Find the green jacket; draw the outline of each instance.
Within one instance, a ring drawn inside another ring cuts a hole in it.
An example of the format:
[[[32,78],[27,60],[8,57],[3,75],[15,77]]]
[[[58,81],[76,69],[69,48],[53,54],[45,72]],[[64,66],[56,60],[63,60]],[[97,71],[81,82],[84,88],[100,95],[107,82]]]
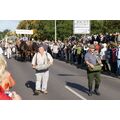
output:
[[[76,54],[79,55],[81,54],[82,48],[83,47],[77,46],[76,49]]]

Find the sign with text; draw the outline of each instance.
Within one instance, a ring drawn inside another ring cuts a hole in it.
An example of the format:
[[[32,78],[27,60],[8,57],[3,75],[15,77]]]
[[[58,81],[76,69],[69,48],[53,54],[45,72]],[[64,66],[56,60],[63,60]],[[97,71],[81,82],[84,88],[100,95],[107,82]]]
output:
[[[74,34],[89,34],[90,32],[90,20],[74,20],[73,25],[73,30]]]
[[[16,32],[16,34],[33,34],[33,30],[29,30],[17,29]]]

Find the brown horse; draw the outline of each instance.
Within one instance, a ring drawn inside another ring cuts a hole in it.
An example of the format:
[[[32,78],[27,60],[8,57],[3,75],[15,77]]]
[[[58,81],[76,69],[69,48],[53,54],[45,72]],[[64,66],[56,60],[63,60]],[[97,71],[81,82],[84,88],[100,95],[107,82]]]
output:
[[[37,53],[38,46],[37,48],[37,43],[36,42],[28,41],[21,41],[19,40],[17,41],[16,42],[17,54],[18,58],[19,56],[21,60],[24,61],[28,60],[31,61],[33,56],[35,53],[36,51]]]
[[[19,59],[21,60],[24,61],[26,60],[26,56],[28,47],[25,41],[20,40],[16,40],[16,57],[14,58]]]
[[[21,56],[20,53],[20,45],[21,43],[19,39],[18,38],[15,42],[16,52],[15,59],[17,59]]]
[[[34,50],[32,46],[33,44],[33,42],[32,41],[28,41],[26,42],[28,49],[27,47],[26,55],[29,61],[31,61],[34,54]]]

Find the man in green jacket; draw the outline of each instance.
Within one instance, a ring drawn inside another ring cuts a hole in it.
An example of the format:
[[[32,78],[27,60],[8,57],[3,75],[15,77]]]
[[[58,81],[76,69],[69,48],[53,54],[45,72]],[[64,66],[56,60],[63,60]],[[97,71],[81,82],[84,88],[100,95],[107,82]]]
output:
[[[89,69],[87,69],[88,84],[89,91],[88,95],[91,96],[92,96],[92,92],[93,82],[95,79],[95,87],[94,91],[96,95],[100,95],[100,93],[98,89],[99,89],[100,81],[101,83],[100,75],[100,71],[91,71],[93,72],[89,71]],[[100,64],[102,67],[102,63],[100,59],[101,58],[96,58],[99,56],[96,56],[95,51],[94,52],[95,48],[94,45],[90,45],[89,48],[88,52],[85,54],[85,61],[88,67],[89,68],[89,67],[93,69],[94,68],[96,64]]]

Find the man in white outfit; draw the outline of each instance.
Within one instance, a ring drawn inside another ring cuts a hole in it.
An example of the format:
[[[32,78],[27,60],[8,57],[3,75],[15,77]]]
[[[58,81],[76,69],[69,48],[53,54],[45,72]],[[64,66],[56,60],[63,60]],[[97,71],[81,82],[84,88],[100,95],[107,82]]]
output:
[[[59,49],[58,51],[59,47],[56,42],[53,46],[53,57],[56,58],[58,57],[58,55]]]
[[[7,57],[8,59],[12,57],[12,52],[11,47],[12,47],[10,43],[8,43],[7,50]]]
[[[32,65],[33,69],[37,70],[36,71],[36,75],[35,73],[36,77],[36,84],[35,88],[34,95],[39,95],[40,92],[47,94],[48,93],[47,90],[47,85],[49,77],[49,68],[53,63],[53,59],[51,55],[45,51],[45,49],[43,45],[40,45],[38,49],[38,51],[33,57],[32,61]]]
[[[5,42],[5,49],[4,54],[6,57],[7,53],[8,42]]]
[[[3,50],[1,46],[0,47],[0,54],[3,54]]]

